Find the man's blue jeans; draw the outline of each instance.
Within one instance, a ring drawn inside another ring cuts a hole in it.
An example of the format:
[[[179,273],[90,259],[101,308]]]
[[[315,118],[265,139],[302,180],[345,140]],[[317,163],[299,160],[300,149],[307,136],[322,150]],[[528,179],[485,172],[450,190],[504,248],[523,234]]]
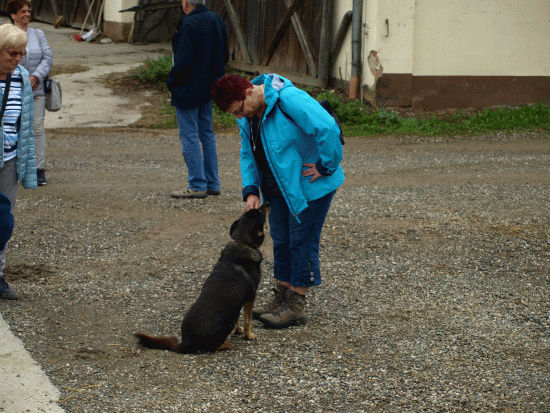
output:
[[[319,251],[321,232],[333,198],[336,190],[319,199],[308,202],[308,207],[299,214],[300,224],[291,213],[283,197],[272,196],[265,199],[271,203],[269,218],[270,232],[274,245],[274,279],[281,281],[290,282],[290,286],[303,287],[319,286],[321,282]]]
[[[216,190],[220,190],[220,183],[218,171],[218,162],[215,136],[212,130],[212,102],[210,101],[202,105],[189,109],[176,108],[176,114],[184,159],[188,169],[188,188],[197,191]]]

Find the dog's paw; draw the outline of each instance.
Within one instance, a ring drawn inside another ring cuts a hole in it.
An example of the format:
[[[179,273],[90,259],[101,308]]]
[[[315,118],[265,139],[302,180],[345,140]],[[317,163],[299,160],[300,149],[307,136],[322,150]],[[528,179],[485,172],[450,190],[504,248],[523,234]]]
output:
[[[245,339],[248,340],[254,340],[256,339],[256,335],[254,333],[248,332],[249,333],[245,333]]]
[[[229,342],[225,342],[217,348],[216,349],[215,351],[219,351],[230,350],[233,348],[233,344]]]
[[[237,335],[244,334],[244,328],[242,326],[238,326],[234,329],[233,333]]]

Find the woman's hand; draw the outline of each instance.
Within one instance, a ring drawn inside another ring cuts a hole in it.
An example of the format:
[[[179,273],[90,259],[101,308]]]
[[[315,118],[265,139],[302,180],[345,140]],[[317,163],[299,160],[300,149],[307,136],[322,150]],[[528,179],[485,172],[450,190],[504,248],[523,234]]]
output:
[[[28,77],[30,78],[29,79],[33,90],[37,88],[39,84],[39,81],[37,77],[32,75]]]
[[[304,163],[303,166],[308,168],[310,168],[303,171],[302,174],[305,178],[311,176],[310,183],[315,181],[318,178],[323,176],[317,171],[316,164],[312,163]]]
[[[260,206],[260,202],[259,197],[258,197],[255,195],[249,194],[251,195],[248,195],[246,203],[246,211],[248,211],[252,209],[258,209]]]

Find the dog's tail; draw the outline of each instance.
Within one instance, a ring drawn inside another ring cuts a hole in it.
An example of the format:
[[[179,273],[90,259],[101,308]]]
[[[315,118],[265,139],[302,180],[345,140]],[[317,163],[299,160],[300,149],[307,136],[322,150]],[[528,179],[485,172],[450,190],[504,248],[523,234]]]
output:
[[[140,333],[134,334],[138,339],[140,344],[144,347],[151,349],[167,350],[175,352],[179,352],[180,340],[176,337],[155,337]]]

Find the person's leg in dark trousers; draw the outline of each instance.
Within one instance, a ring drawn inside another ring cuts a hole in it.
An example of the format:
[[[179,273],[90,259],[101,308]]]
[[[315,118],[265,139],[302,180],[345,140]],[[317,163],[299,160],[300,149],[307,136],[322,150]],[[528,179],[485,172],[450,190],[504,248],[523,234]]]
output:
[[[199,107],[187,109],[183,109],[176,107],[176,115],[183,156],[188,170],[188,187],[178,191],[172,191],[172,197],[177,198],[203,198],[207,196],[206,192],[207,188],[204,172],[204,167],[203,154],[200,141],[198,119]]]
[[[285,292],[286,297],[282,305],[275,311],[260,316],[259,320],[269,326],[276,328],[283,328],[293,325],[301,325],[307,322],[304,309],[305,303],[305,297],[309,287],[321,285],[319,248],[322,229],[332,201],[335,190],[322,198],[308,202],[308,208],[298,215],[300,222],[291,214],[282,198],[267,199],[271,202],[270,223],[270,231],[274,244],[274,271],[275,279],[283,286],[288,288]]]
[[[218,166],[218,159],[216,142],[216,138],[213,130],[212,121],[212,100],[199,107],[198,116],[198,123],[199,137],[202,147],[204,176],[206,181],[207,191],[208,194],[216,195],[219,194],[220,188],[220,184]]]
[[[0,191],[11,201],[11,212],[14,213],[18,187],[16,164],[16,158],[3,163],[5,164],[0,170]],[[19,298],[19,294],[9,286],[4,276],[4,272],[6,265],[6,256],[8,249],[8,243],[6,243],[3,249],[0,253],[0,298],[15,300]]]

